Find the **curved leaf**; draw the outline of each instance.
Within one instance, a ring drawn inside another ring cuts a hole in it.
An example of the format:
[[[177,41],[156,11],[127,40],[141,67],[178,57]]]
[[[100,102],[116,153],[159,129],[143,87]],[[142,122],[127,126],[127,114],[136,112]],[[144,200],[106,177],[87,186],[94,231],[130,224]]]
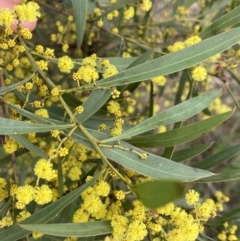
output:
[[[195,164],[194,167],[204,169],[208,169],[217,165],[227,160],[236,154],[240,151],[240,145],[236,145],[228,148],[213,155],[207,158],[202,161]]]
[[[47,159],[48,157],[48,155],[39,148],[38,147],[34,145],[23,136],[21,135],[10,135],[11,137],[19,143],[21,143],[24,147],[25,148],[31,151],[35,154],[43,158]]]
[[[227,13],[218,19],[200,33],[200,37],[205,38],[211,37],[212,36],[218,33],[226,28],[238,23],[239,21],[240,23],[240,6],[239,6]]]
[[[119,141],[120,148],[116,147],[112,149],[112,145],[107,145],[103,146],[99,145],[99,147],[105,156],[109,159],[123,166],[128,169],[132,170],[143,175],[159,180],[170,180],[182,182],[189,182],[197,180],[206,177],[214,175],[214,174],[208,171],[193,168],[167,159],[144,151],[133,146],[123,141]],[[94,150],[91,143],[88,141],[86,139],[78,129],[70,136],[73,140],[91,150]],[[106,138],[106,134],[91,130],[88,130],[93,137],[97,139],[101,139]],[[142,160],[139,155],[133,152],[144,153],[148,154],[147,160]]]
[[[97,82],[97,85],[101,87],[107,87],[124,85],[149,79],[160,75],[164,75],[172,73],[188,68],[197,64],[211,57],[212,56],[225,50],[237,43],[240,39],[240,28],[237,28],[224,33],[223,33],[181,50],[173,53],[168,54],[132,68],[119,73],[106,79],[101,80]]]
[[[46,132],[58,129],[59,130],[71,128],[75,125],[74,124],[54,125],[50,125],[36,124],[13,120],[4,118],[0,118],[0,133],[1,135],[5,135],[24,134],[34,132],[38,133],[39,132]]]
[[[72,223],[50,224],[20,224],[19,226],[27,230],[40,232],[48,235],[64,237],[89,237],[94,236],[111,233],[112,232],[112,228],[109,220],[105,220],[107,221],[93,221],[77,223]]]
[[[82,43],[84,33],[85,29],[86,22],[87,16],[88,0],[72,0],[73,12],[74,17],[76,25],[77,39],[77,48],[79,49]]]
[[[129,140],[128,142],[133,145],[140,147],[148,147],[152,148],[157,147],[166,147],[188,142],[197,138],[208,132],[229,118],[234,112],[235,111],[230,111],[225,113],[217,115],[196,123],[185,126],[181,128],[174,129],[170,131],[162,133],[150,135],[140,136]]]
[[[235,169],[231,169],[223,170],[221,173],[214,176],[201,179],[199,182],[203,183],[210,182],[222,182],[235,181],[240,179],[240,168],[233,168]]]
[[[173,161],[178,162],[184,161],[188,159],[192,158],[204,152],[209,148],[212,146],[213,142],[211,143],[189,148],[174,152],[172,158]]]
[[[103,140],[100,142],[105,143],[110,142],[131,137],[151,130],[158,128],[159,125],[166,125],[180,121],[186,120],[188,118],[196,114],[205,108],[216,98],[220,95],[221,91],[220,88],[219,90],[215,90],[208,93],[205,93],[198,96],[190,99],[184,102],[174,106],[142,122],[136,126],[120,135],[115,137],[110,138],[106,140]]]
[[[185,185],[181,183],[177,182],[167,181],[147,181],[142,183],[130,186],[131,190],[134,192],[137,197],[143,204],[145,206],[148,208],[155,209],[159,207],[168,204],[166,203],[172,202],[183,195],[185,189]]]
[[[35,74],[34,72],[33,74],[21,81],[17,82],[17,83],[2,87],[0,87],[0,95],[2,95],[6,94],[6,93],[11,91],[22,85],[32,79],[32,78]]]

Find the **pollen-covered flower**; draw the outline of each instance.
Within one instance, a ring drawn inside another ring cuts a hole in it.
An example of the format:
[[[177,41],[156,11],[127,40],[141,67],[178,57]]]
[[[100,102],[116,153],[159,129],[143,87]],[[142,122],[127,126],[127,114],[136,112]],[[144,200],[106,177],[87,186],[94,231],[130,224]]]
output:
[[[22,211],[17,215],[16,219],[18,223],[22,221],[31,216],[31,213],[30,213],[26,211]]]
[[[32,22],[37,21],[37,17],[38,18],[41,16],[40,9],[39,5],[35,2],[29,2],[25,4],[19,4],[14,6],[14,11],[16,12],[17,16],[17,18],[21,21],[25,21]]]
[[[152,2],[149,0],[142,0],[140,4],[140,6],[142,9],[142,10],[146,11],[146,12],[150,10],[152,6]]]
[[[189,38],[184,41],[184,45],[187,47],[195,44],[201,41],[201,38],[200,37],[196,35],[197,36],[193,36]]]
[[[17,200],[18,200],[25,204],[26,205],[30,203],[33,199],[34,189],[33,187],[29,185],[24,185],[26,186],[19,186],[16,191],[16,196]]]
[[[14,20],[13,16],[10,10],[5,8],[1,8],[3,9],[0,9],[0,24],[1,26],[10,27],[12,24]]]
[[[76,166],[73,166],[68,172],[68,177],[73,181],[80,180],[80,176],[82,173],[81,168]]]
[[[105,181],[101,180],[101,182],[100,180],[95,188],[96,193],[98,196],[102,196],[105,197],[109,195],[110,191],[110,185]]]
[[[49,115],[47,110],[42,108],[43,109],[39,109],[35,111],[35,114],[42,117],[47,118],[49,118]]]
[[[179,41],[177,42],[176,42],[172,45],[168,46],[169,53],[170,52],[175,52],[180,50],[184,48],[185,48],[185,44],[183,42]]]
[[[118,102],[114,101],[110,101],[107,106],[107,110],[111,113],[113,114],[120,110],[120,106]]]
[[[59,58],[58,63],[59,70],[63,73],[70,73],[74,66],[74,64],[71,58],[67,56],[62,56],[64,57]]]
[[[124,19],[129,20],[127,19],[131,19],[134,15],[134,9],[131,5],[127,10],[124,11]]]
[[[147,229],[146,225],[142,222],[137,220],[133,220],[129,225],[127,231],[126,240],[134,240],[139,241],[144,239],[144,238],[147,234]]]
[[[192,205],[199,201],[199,193],[194,190],[191,189],[186,193],[185,198],[188,205]]]
[[[52,198],[52,192],[50,188],[46,185],[42,185],[41,187],[36,187],[34,193],[33,197],[36,203],[40,205],[43,205],[48,203],[51,202]]]
[[[159,76],[155,77],[151,79],[153,83],[154,83],[160,86],[164,86],[166,83],[166,77],[162,76]]]
[[[207,72],[205,68],[201,66],[199,66],[195,67],[192,71],[192,78],[196,81],[203,81],[205,80],[207,76]]]
[[[117,68],[113,65],[110,64],[106,70],[105,71],[103,75],[104,78],[106,78],[114,75],[118,73],[118,72]]]
[[[53,169],[53,164],[49,161],[45,159],[40,159],[36,164],[34,168],[34,172],[37,177],[40,178],[44,179],[48,181],[53,180],[51,179],[55,178],[56,173],[55,172]]]

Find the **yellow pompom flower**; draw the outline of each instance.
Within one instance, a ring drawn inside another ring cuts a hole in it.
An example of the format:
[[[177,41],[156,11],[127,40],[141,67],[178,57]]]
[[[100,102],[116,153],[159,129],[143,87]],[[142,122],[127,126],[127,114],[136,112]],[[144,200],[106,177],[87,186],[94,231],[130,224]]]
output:
[[[8,139],[7,140],[5,144],[4,143],[4,148],[5,152],[10,154],[14,152],[18,149],[18,143],[14,140],[10,138]]]
[[[12,24],[14,20],[13,16],[10,10],[5,8],[1,8],[3,9],[0,9],[0,24],[1,26],[10,27]]]
[[[192,205],[199,201],[199,193],[194,190],[191,189],[186,193],[185,198],[188,205]]]
[[[98,27],[103,27],[104,23],[102,19],[100,19],[100,21],[99,19],[97,23]]]
[[[126,240],[143,240],[144,238],[147,234],[147,229],[146,225],[141,221],[135,220],[133,222],[129,224],[126,237]]]
[[[75,166],[71,168],[68,172],[68,177],[73,181],[75,181],[80,180],[80,176],[82,173],[81,169],[80,168],[80,167]]]
[[[166,77],[162,76],[159,76],[155,77],[151,79],[153,83],[157,84],[159,86],[164,86],[166,83]]]
[[[58,62],[58,66],[61,72],[64,73],[70,73],[74,66],[74,64],[71,58],[67,56],[62,56],[64,57],[59,58]]]
[[[50,202],[51,202],[52,198],[52,192],[50,188],[46,185],[42,185],[41,187],[36,187],[35,190],[33,197],[33,198],[37,204],[42,205],[46,204]]]
[[[118,33],[118,28],[114,27],[112,30],[113,33],[116,34]]]
[[[184,41],[184,45],[187,47],[195,44],[201,41],[201,38],[200,37],[196,35],[197,36],[193,36],[189,38]]]
[[[106,70],[105,71],[103,75],[104,78],[106,78],[114,75],[118,73],[118,72],[117,68],[113,65],[110,64]]]
[[[205,80],[207,76],[207,72],[205,68],[201,66],[199,66],[195,67],[192,71],[192,78],[196,81],[203,81]]]
[[[133,18],[134,14],[134,9],[131,5],[127,10],[124,11],[124,19],[128,20],[132,18]]]
[[[16,191],[16,194],[15,194],[18,201],[20,201],[26,205],[30,203],[33,199],[34,189],[33,187],[29,185],[24,185],[26,186],[19,186]]]
[[[49,161],[45,159],[40,159],[36,164],[34,168],[34,172],[37,177],[38,175],[38,178],[40,178],[44,179],[48,181],[52,180],[55,176],[55,173],[53,169],[53,164]]]
[[[113,234],[114,240],[122,240],[123,237],[127,229],[127,226],[129,221],[127,217],[119,215],[114,215],[112,219],[111,217],[111,225],[113,230]]]
[[[149,0],[142,0],[140,4],[141,9],[145,11],[149,11],[150,10],[152,6],[152,2]]]
[[[26,211],[22,211],[17,215],[16,219],[18,223],[22,221],[31,216],[31,213],[30,213]]]
[[[49,115],[47,110],[42,108],[43,109],[39,109],[35,111],[35,114],[42,117],[47,118],[49,118]]]
[[[101,182],[100,180],[95,188],[96,193],[98,196],[102,196],[105,197],[109,195],[110,191],[110,185],[105,181],[101,180]]]
[[[114,101],[110,101],[107,106],[107,110],[111,113],[113,114],[120,110],[120,104],[118,102]]]
[[[177,42],[176,42],[172,45],[168,46],[168,51],[171,52],[175,52],[180,50],[184,48],[185,48],[185,44],[183,42],[179,41]]]
[[[27,2],[29,3],[16,5],[14,7],[14,11],[16,12],[17,16],[20,21],[25,21],[32,22],[37,21],[37,17],[38,18],[41,16],[40,9],[39,5],[35,2]]]

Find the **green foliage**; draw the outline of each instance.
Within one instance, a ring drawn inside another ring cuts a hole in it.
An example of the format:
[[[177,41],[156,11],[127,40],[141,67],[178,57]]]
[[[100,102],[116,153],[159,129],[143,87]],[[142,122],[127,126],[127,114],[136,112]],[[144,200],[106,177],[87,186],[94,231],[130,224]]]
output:
[[[41,1],[17,4],[14,15],[0,5],[0,156],[1,163],[0,194],[0,239],[4,241],[31,240],[62,240],[66,241],[87,240],[99,240],[110,241],[119,240],[188,241],[213,239],[224,241],[223,236],[230,235],[228,229],[223,230],[222,224],[239,219],[239,207],[213,219],[230,199],[221,192],[211,193],[205,183],[216,185],[219,181],[228,183],[240,179],[239,168],[230,162],[240,151],[236,134],[239,128],[234,105],[240,110],[236,95],[239,85],[240,30],[239,3],[235,1],[223,1],[219,4],[214,1],[167,1],[133,0],[103,1],[74,0],[62,2]],[[219,128],[230,122],[227,133],[218,135]],[[36,29],[30,27],[28,23],[37,23]],[[237,234],[235,230],[231,232],[233,241]],[[212,136],[211,140],[203,140],[206,135]]]

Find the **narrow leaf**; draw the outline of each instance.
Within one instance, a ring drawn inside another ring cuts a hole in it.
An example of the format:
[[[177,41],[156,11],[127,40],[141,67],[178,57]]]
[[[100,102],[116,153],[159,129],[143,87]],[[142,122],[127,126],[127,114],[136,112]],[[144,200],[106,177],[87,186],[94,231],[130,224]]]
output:
[[[117,2],[107,9],[106,10],[101,16],[105,16],[109,13],[114,12],[112,11],[117,10],[124,6],[124,5],[130,1],[127,0],[121,0],[117,1]]]
[[[63,197],[59,199],[55,202],[42,209],[20,223],[21,224],[29,224],[46,223],[58,215],[59,212],[61,211],[68,205],[77,198],[78,198],[80,194],[95,182],[102,174],[102,172],[100,172],[88,182],[84,184],[80,187]],[[32,232],[22,229],[18,224],[12,226],[7,229],[0,232],[1,241],[16,241],[30,234]]]
[[[39,132],[46,132],[58,129],[59,130],[66,129],[70,128],[74,126],[73,124],[55,125],[49,125],[37,124],[29,123],[21,121],[12,120],[4,118],[0,118],[0,133],[1,135],[5,135],[24,134],[34,132],[38,133]]]
[[[195,164],[194,167],[204,169],[208,169],[217,165],[227,160],[238,153],[239,153],[240,149],[240,145],[235,145],[237,146],[228,147],[228,148],[213,155],[207,158],[202,161]]]
[[[211,177],[204,178],[198,181],[198,182],[202,183],[211,182],[222,182],[235,181],[240,179],[240,168],[233,168],[235,169],[231,169],[223,170],[221,173]]]
[[[82,105],[84,109],[83,113],[79,114],[76,115],[76,117],[79,122],[83,122],[89,118],[99,110],[107,101],[111,95],[111,92],[113,91],[106,89],[107,90],[96,89],[91,92],[87,99]]]
[[[82,43],[84,33],[85,29],[86,22],[87,16],[88,0],[72,0],[73,12],[74,17],[76,25],[77,37],[77,48],[79,49]]]
[[[168,54],[132,68],[110,77],[106,79],[101,80],[97,82],[98,86],[103,87],[118,86],[138,82],[152,78],[160,75],[164,75],[172,73],[188,68],[197,64],[211,57],[212,56],[225,50],[237,43],[240,39],[240,28],[237,28],[218,35],[186,48],[176,52]]]
[[[197,138],[208,132],[229,118],[234,112],[235,111],[231,111],[211,117],[199,122],[179,128],[166,132],[157,134],[141,136],[130,139],[131,140],[127,141],[133,145],[140,147],[148,147],[152,148],[157,147],[167,147],[184,143],[188,142]]]
[[[107,234],[112,232],[112,228],[110,224],[110,221],[88,221],[90,222],[72,223],[50,224],[20,224],[20,227],[27,230],[40,232],[48,235],[64,237],[87,237],[99,235]]]
[[[105,145],[105,147],[99,145],[99,147],[103,153],[108,159],[113,161],[129,169],[148,177],[159,180],[170,180],[184,182],[188,182],[197,180],[201,178],[210,176],[215,174],[208,171],[193,168],[167,159],[147,152],[137,148],[123,141],[119,141],[120,148],[112,148],[112,145]],[[91,150],[93,150],[91,143],[85,139],[85,138],[79,130],[77,130],[70,136],[73,140]],[[106,134],[91,130],[88,130],[93,137],[97,139],[101,139],[106,138]],[[135,152],[148,154],[147,160],[142,160]]]
[[[225,222],[230,222],[228,221],[232,222],[236,220],[237,222],[240,218],[240,207],[236,207],[238,208],[233,209],[228,212],[224,214],[220,217],[219,218],[215,218],[211,224],[216,225],[222,224],[221,225]]]
[[[184,161],[194,157],[204,152],[209,148],[212,146],[213,142],[211,143],[189,148],[174,152],[172,158],[173,161],[178,162]]]
[[[43,158],[48,159],[48,155],[39,148],[31,143],[31,142],[27,140],[24,136],[20,135],[16,134],[18,135],[10,135],[11,137],[19,143],[21,144],[27,149],[33,153]]]
[[[0,95],[2,95],[6,94],[6,93],[11,91],[22,85],[32,79],[32,77],[36,74],[34,73],[25,79],[14,84],[2,87],[0,87]]]
[[[158,128],[159,125],[166,125],[180,121],[183,121],[196,114],[205,108],[216,98],[220,95],[221,91],[220,88],[219,90],[215,90],[207,93],[202,94],[196,97],[190,99],[184,102],[174,106],[142,122],[136,126],[120,135],[116,137],[113,137],[109,139],[101,141],[102,143],[110,142],[131,137],[151,130]]]
[[[143,204],[145,206],[148,208],[155,209],[168,203],[173,201],[182,196],[185,189],[185,185],[181,183],[177,182],[169,181],[147,181],[142,183],[130,186],[131,190],[134,192],[137,197]]]
[[[239,6],[227,13],[218,19],[200,33],[200,37],[205,38],[207,38],[217,34],[227,28],[231,26],[240,22],[240,6]]]

